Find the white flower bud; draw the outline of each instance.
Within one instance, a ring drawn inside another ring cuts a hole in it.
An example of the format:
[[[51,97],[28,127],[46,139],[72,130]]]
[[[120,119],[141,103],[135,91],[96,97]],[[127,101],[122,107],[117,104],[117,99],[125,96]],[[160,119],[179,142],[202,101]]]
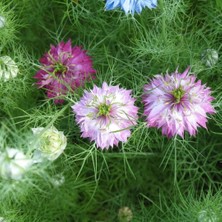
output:
[[[32,159],[28,158],[23,152],[17,149],[11,148],[6,148],[5,152],[1,153],[0,154],[0,176],[5,179],[9,179],[20,180],[23,176],[26,171],[30,168],[33,162]]]
[[[198,217],[198,222],[217,222],[217,218],[215,214],[212,210],[203,210],[199,212]]]
[[[133,218],[133,214],[130,208],[128,207],[123,207],[119,209],[118,216],[119,222],[131,222]]]
[[[0,28],[3,28],[5,26],[6,22],[6,21],[5,17],[4,17],[0,15]]]
[[[63,133],[64,132],[59,131],[54,127],[52,126],[51,128],[47,129],[41,127],[37,128],[32,128],[34,135],[38,136],[36,151],[34,155],[34,158],[41,161],[41,157],[46,158],[51,161],[52,161],[58,158],[64,150],[65,149],[67,144],[67,140]]]
[[[0,80],[3,79],[3,81],[6,81],[12,78],[16,77],[19,71],[17,64],[8,56],[3,56],[1,57],[0,58]]]
[[[63,174],[58,174],[54,176],[51,180],[52,184],[56,187],[60,187],[63,183],[64,185],[65,179],[65,178]]]
[[[217,63],[218,59],[218,52],[216,50],[212,49],[207,49],[202,53],[201,58],[202,56],[202,61],[206,66],[211,67],[215,65]]]

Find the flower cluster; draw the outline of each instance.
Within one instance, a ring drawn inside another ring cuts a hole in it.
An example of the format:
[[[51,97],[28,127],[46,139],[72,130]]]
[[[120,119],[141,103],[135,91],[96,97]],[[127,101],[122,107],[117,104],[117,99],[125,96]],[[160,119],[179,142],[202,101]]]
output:
[[[81,47],[76,46],[72,48],[71,43],[71,39],[66,43],[62,42],[55,46],[52,45],[48,53],[47,53],[39,60],[42,66],[35,76],[38,81],[37,84],[40,88],[46,88],[48,98],[55,98],[54,103],[62,103],[65,101],[60,97],[67,94],[67,92],[72,91],[79,87],[83,85],[86,80],[93,79],[95,75],[93,75],[96,71],[92,67],[92,63],[90,58],[85,51],[80,48]]]
[[[162,128],[162,133],[168,137],[172,137],[176,135],[184,136],[184,132],[188,131],[190,135],[195,135],[199,126],[206,128],[207,118],[207,114],[211,114],[216,113],[211,103],[214,99],[209,88],[197,81],[195,75],[188,75],[189,68],[182,73],[177,72],[163,76],[159,75],[154,76],[150,83],[144,86],[143,102],[145,107],[144,113],[149,127]],[[80,101],[75,103],[72,108],[76,116],[76,121],[80,126],[83,138],[88,138],[96,143],[99,148],[106,149],[112,147],[120,142],[126,142],[131,133],[130,128],[136,125],[138,108],[134,104],[135,100],[131,96],[131,91],[119,88],[119,86],[110,86],[103,82],[102,88],[95,87],[90,91],[86,91]],[[35,77],[39,80],[37,84],[41,87],[45,87],[47,90],[48,97],[55,97],[65,93],[69,90],[81,86],[83,82],[96,71],[92,68],[91,59],[78,47],[71,48],[71,41],[66,43],[60,43],[57,47],[52,46],[50,50],[40,61],[44,64],[44,68],[37,72]],[[54,160],[62,153],[66,146],[66,140],[63,134],[53,128],[46,130],[42,128],[37,128],[32,130],[42,138],[41,144],[37,150],[38,156],[44,156],[50,160]],[[55,99],[55,103],[63,102],[63,100]]]
[[[6,148],[4,152],[0,152],[0,176],[4,179],[9,179],[18,180],[22,179],[25,173],[29,170],[32,165],[43,161],[46,159],[53,161],[59,157],[65,149],[67,144],[67,140],[63,133],[64,132],[59,131],[53,126],[49,128],[38,127],[40,128],[33,128],[32,130],[36,138],[30,142],[27,143],[34,149],[33,155],[29,157],[20,150],[15,148]],[[62,179],[64,182],[64,177],[60,176],[52,181],[57,185],[62,184]]]

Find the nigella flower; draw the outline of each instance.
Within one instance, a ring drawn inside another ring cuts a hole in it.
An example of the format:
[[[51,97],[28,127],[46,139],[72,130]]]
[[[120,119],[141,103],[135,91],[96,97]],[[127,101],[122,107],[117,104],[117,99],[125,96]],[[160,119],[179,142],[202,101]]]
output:
[[[154,76],[154,77],[149,84],[145,85],[144,90],[143,101],[145,105],[145,109],[144,113],[149,127],[153,127],[162,128],[162,133],[166,136],[171,137],[178,134],[182,137],[184,136],[184,131],[188,131],[190,135],[195,135],[199,126],[206,128],[207,117],[207,113],[212,114],[216,112],[212,106],[211,101],[215,99],[210,95],[211,93],[210,89],[204,85],[202,85],[200,80],[196,81],[196,77],[193,75],[188,75],[189,67],[181,74],[177,72],[170,74],[166,74],[165,76],[159,75]]]
[[[119,141],[126,142],[131,133],[129,129],[136,124],[137,118],[137,114],[138,108],[134,104],[135,100],[131,96],[131,90],[122,89],[117,86],[109,86],[104,82],[101,89],[96,86],[90,91],[85,91],[84,95],[79,102],[72,106],[73,110],[76,115],[76,121],[80,126],[83,138],[90,138],[91,141],[95,141],[97,147],[109,149],[109,146],[117,145]]]
[[[112,10],[119,7],[127,14],[130,13],[130,14],[134,14],[134,12],[139,13],[141,13],[142,9],[146,7],[151,8],[149,9],[156,8],[157,4],[157,0],[107,0],[106,3],[105,8],[106,6],[106,10]]]
[[[71,39],[66,43],[62,42],[55,46],[52,45],[50,50],[40,60],[41,65],[42,63],[42,68],[37,73],[34,78],[38,79],[37,85],[41,88],[45,88],[47,92],[47,96],[50,98],[55,98],[54,103],[63,103],[64,100],[57,98],[65,94],[69,91],[75,90],[78,87],[82,86],[86,80],[94,78],[93,74],[96,72],[92,66],[92,62],[90,58],[86,53],[86,51],[82,50],[80,47],[76,46],[72,48],[71,43]]]
[[[8,179],[21,180],[27,170],[30,168],[33,163],[33,160],[25,155],[23,152],[17,149],[13,148],[6,148],[5,152],[1,152],[0,155],[0,176],[5,179]]]
[[[19,71],[18,67],[14,60],[10,59],[12,58],[8,56],[4,56],[0,57],[0,80],[6,81],[12,78],[16,77]]]

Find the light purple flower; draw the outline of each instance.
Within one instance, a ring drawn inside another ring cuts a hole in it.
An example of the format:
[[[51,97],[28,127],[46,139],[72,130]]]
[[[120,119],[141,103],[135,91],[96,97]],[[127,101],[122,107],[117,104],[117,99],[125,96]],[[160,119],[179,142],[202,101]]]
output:
[[[131,90],[122,89],[117,86],[109,86],[104,82],[101,89],[96,86],[90,91],[85,91],[83,96],[79,102],[72,106],[73,110],[76,115],[76,121],[80,126],[83,138],[90,138],[91,141],[95,141],[97,146],[103,149],[107,149],[111,146],[116,145],[120,142],[126,142],[128,138],[131,134],[130,128],[136,125],[138,108],[134,105],[135,99],[131,97]]]
[[[71,43],[71,39],[66,43],[62,42],[55,46],[51,45],[50,49],[40,60],[41,65],[42,63],[42,68],[36,74],[34,78],[38,79],[37,85],[41,88],[45,88],[47,91],[47,96],[50,98],[55,98],[55,103],[62,103],[65,102],[57,97],[67,94],[68,91],[72,91],[79,87],[83,85],[86,80],[93,79],[95,71],[92,66],[92,62],[90,58],[86,53],[86,51],[81,49],[80,47],[76,46],[72,48]]]
[[[159,75],[155,75],[149,84],[144,86],[144,91],[143,100],[145,107],[144,113],[146,117],[147,123],[149,127],[153,127],[162,128],[162,134],[171,137],[178,134],[183,138],[184,134],[184,131],[188,131],[190,135],[195,135],[198,127],[202,127],[206,128],[207,118],[207,113],[211,114],[216,113],[210,102],[215,99],[211,95],[210,89],[204,85],[202,85],[200,80],[196,81],[196,77],[193,75],[188,75],[189,67],[181,74],[177,72],[170,74],[166,74],[165,76]]]

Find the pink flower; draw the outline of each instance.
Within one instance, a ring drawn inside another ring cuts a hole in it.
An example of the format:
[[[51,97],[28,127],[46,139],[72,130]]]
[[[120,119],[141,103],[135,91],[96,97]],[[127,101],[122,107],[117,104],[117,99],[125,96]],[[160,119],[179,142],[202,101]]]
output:
[[[40,60],[42,67],[36,74],[34,78],[38,79],[37,85],[41,88],[46,88],[48,98],[55,98],[54,103],[62,103],[65,102],[57,97],[67,94],[68,91],[72,91],[79,87],[83,85],[85,81],[91,78],[95,78],[93,74],[96,72],[92,67],[92,62],[90,58],[86,53],[86,51],[82,50],[80,47],[76,46],[72,48],[71,43],[71,39],[66,43],[62,42],[55,46],[51,45],[49,52],[44,55]]]
[[[207,117],[207,113],[212,114],[216,112],[212,106],[211,101],[215,99],[210,95],[211,93],[210,89],[204,85],[202,85],[200,80],[196,81],[196,77],[193,75],[188,75],[189,67],[181,74],[177,72],[170,74],[166,74],[165,76],[159,75],[155,75],[149,84],[144,86],[144,91],[143,100],[145,107],[144,113],[146,117],[147,123],[149,127],[153,127],[162,128],[162,134],[171,137],[178,134],[183,138],[184,134],[184,131],[188,131],[190,135],[195,135],[199,126],[206,128]]]
[[[80,126],[83,138],[90,138],[91,141],[95,141],[97,147],[108,149],[109,146],[118,145],[119,142],[126,142],[128,138],[131,134],[130,128],[136,125],[138,108],[134,104],[135,100],[131,96],[131,90],[122,89],[117,86],[109,86],[104,82],[101,89],[96,86],[90,91],[85,91],[83,96],[79,102],[72,106],[73,110],[76,115],[76,121]]]

